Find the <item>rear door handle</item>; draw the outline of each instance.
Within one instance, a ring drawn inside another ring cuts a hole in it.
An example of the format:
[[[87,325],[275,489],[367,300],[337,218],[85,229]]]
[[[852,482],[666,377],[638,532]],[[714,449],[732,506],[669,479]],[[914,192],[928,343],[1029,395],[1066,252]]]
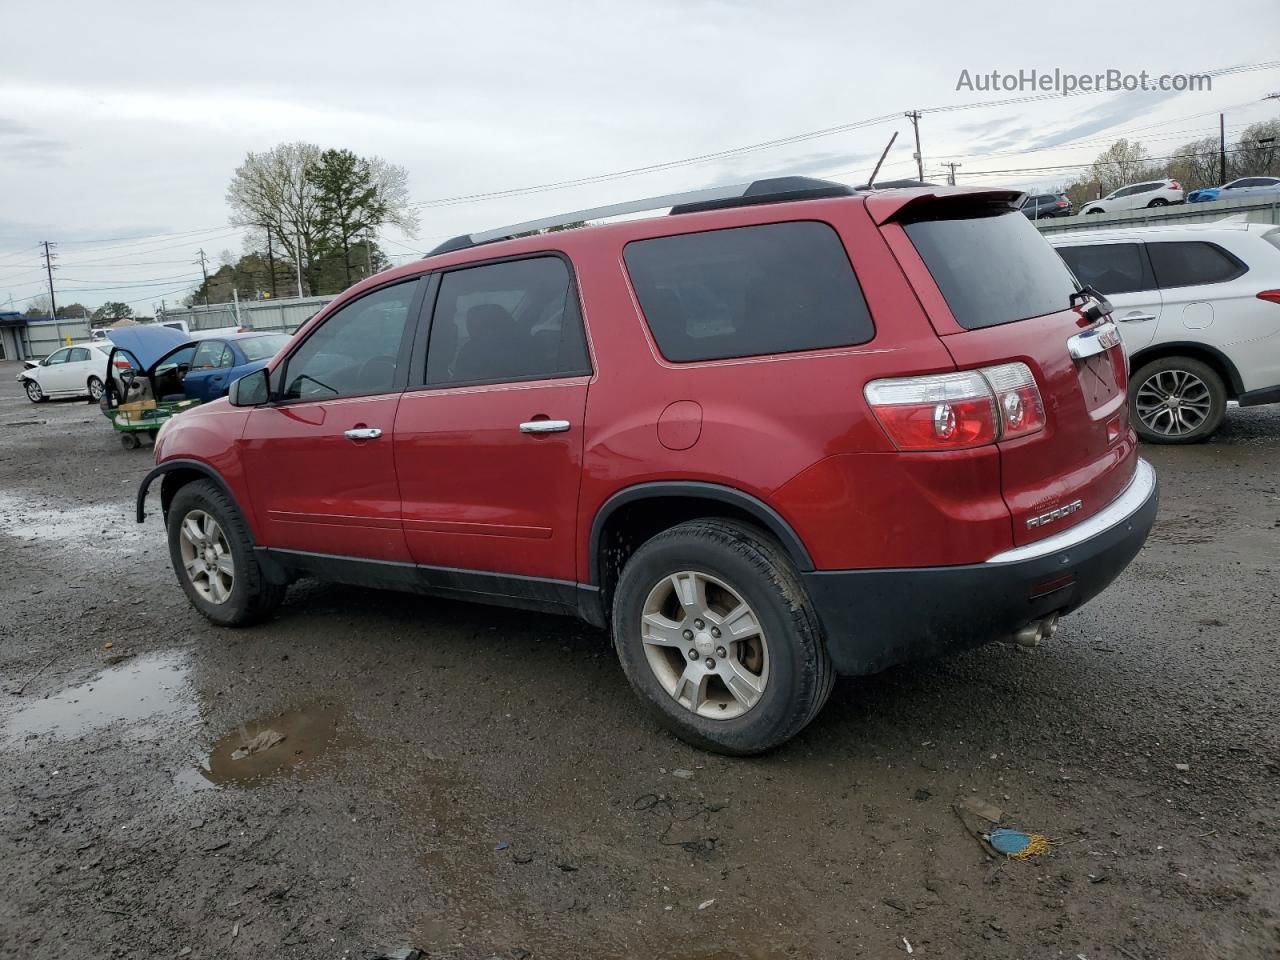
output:
[[[1155,320],[1156,316],[1153,314],[1134,312],[1118,318],[1121,322],[1137,322]]]
[[[536,420],[524,422],[519,425],[520,432],[530,434],[564,432],[570,429],[570,422],[566,420],[551,420]]]
[[[354,440],[367,440],[379,438],[382,434],[381,428],[355,428],[344,431],[344,436],[349,439]]]

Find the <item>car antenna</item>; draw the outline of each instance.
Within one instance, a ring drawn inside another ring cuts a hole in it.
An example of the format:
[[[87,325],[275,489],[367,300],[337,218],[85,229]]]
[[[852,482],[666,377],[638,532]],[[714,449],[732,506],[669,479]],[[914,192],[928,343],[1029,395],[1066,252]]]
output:
[[[867,185],[867,189],[874,189],[875,179],[889,151],[896,140],[899,133],[895,130],[883,151],[869,178]]]

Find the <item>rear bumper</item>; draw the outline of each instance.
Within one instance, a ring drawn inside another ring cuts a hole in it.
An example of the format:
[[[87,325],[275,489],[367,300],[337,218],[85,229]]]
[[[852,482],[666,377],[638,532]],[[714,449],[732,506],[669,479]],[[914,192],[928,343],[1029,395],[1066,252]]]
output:
[[[1140,459],[1133,481],[1107,508],[1063,533],[995,555],[984,563],[942,567],[802,572],[801,576],[825,629],[828,649],[838,673],[848,675],[873,673],[903,661],[964,649],[1011,636],[1019,628],[1050,615],[1075,610],[1106,588],[1128,565],[1144,544],[1158,510],[1158,486],[1153,468]]]

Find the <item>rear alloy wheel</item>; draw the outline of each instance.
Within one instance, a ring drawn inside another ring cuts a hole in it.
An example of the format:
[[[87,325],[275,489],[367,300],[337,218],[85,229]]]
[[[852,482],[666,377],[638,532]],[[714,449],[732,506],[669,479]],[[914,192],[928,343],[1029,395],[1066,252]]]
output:
[[[39,384],[35,380],[27,379],[24,382],[24,389],[29,400],[34,403],[38,403],[47,400]]]
[[[1169,201],[1163,198],[1155,198],[1148,203],[1148,207],[1162,207],[1168,205]]]
[[[1134,374],[1130,389],[1130,413],[1136,431],[1143,440],[1152,443],[1181,444],[1203,442],[1218,429],[1225,415],[1226,390],[1221,378],[1207,364],[1189,357],[1166,357],[1148,364]]]
[[[636,550],[623,569],[613,598],[612,623],[615,646],[627,678],[658,720],[680,738],[702,748],[733,756],[763,752],[792,738],[812,720],[829,695],[835,677],[818,622],[791,562],[778,543],[753,527],[733,521],[708,519],[684,523],[658,534]]]
[[[87,382],[88,393],[92,400],[96,402],[100,400],[104,391],[104,386],[102,380],[95,376],[91,376]]]

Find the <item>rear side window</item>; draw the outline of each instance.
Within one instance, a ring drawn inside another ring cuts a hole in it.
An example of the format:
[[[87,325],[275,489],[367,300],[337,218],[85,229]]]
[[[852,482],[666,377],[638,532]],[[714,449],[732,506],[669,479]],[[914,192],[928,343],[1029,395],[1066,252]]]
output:
[[[1248,269],[1244,264],[1220,246],[1204,241],[1183,241],[1179,242],[1149,242],[1147,246],[1157,281],[1161,288],[1181,287],[1225,282],[1243,275]]]
[[[81,362],[88,361],[91,357],[87,348],[73,348],[70,353],[68,362]]]
[[[966,329],[977,329],[1021,320],[1067,309],[1077,286],[1065,263],[1027,218],[1014,211],[1001,211],[963,218],[920,220],[903,227],[931,273],[957,322]]]
[[[669,361],[686,362],[786,353],[866,343],[874,336],[874,325],[840,238],[828,224],[805,221],[741,227],[635,241],[626,245],[624,256],[637,297],[660,351]]]
[[[441,281],[431,326],[426,368],[426,385],[474,384],[555,378],[588,374],[590,369],[580,313],[568,266],[558,257],[546,256],[461,269],[446,273]]]
[[[1066,262],[1080,283],[1091,286],[1100,293],[1109,295],[1154,289],[1154,280],[1149,276],[1141,246],[1137,243],[1121,243],[1057,247],[1058,252]]]

